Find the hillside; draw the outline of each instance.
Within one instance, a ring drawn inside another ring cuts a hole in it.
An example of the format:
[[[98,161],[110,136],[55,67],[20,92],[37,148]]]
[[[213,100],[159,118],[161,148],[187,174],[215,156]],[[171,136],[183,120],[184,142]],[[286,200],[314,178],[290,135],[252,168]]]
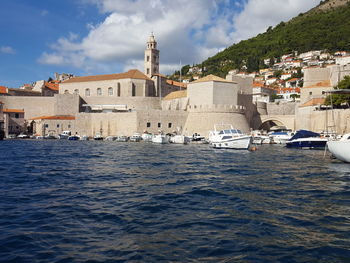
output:
[[[215,74],[221,76],[225,76],[228,71],[236,68],[240,69],[245,64],[249,73],[265,67],[263,59],[277,58],[294,51],[300,53],[312,50],[326,50],[330,52],[339,51],[350,51],[350,0],[326,0],[321,2],[318,6],[312,9],[308,13],[301,14],[287,22],[282,22],[273,28],[269,27],[266,32],[258,35],[250,39],[242,41],[229,47],[223,51],[208,59],[198,66],[206,69],[205,74]]]

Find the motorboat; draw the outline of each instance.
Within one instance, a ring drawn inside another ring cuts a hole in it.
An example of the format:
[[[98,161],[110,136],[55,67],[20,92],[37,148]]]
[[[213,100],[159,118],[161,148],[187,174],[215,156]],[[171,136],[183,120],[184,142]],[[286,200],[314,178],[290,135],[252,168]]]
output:
[[[80,140],[87,141],[90,139],[89,136],[85,135],[81,135],[83,136],[80,136]]]
[[[340,140],[332,140],[327,142],[327,147],[328,149],[335,158],[344,162],[350,162],[350,133],[343,135]]]
[[[72,135],[68,137],[68,140],[75,141],[76,141],[80,140],[80,136],[78,135]]]
[[[241,149],[249,149],[250,146],[252,141],[252,136],[243,133],[239,130],[232,127],[232,125],[219,125],[222,126],[226,126],[226,129],[218,129],[218,125],[215,125],[213,131],[210,131],[209,136],[209,143],[215,148]]]
[[[142,140],[145,142],[151,142],[153,137],[153,135],[151,133],[145,132],[141,135]]]
[[[264,134],[260,131],[253,131],[251,132],[252,138],[252,144],[260,145],[263,144],[270,144],[271,142],[270,137],[268,135]]]
[[[165,134],[159,133],[161,134],[157,134],[153,136],[152,141],[153,143],[164,144],[169,143],[169,139],[167,135]]]
[[[120,142],[127,142],[129,138],[126,136],[122,136],[124,135],[120,136],[117,136],[115,140],[115,141]]]
[[[62,133],[58,135],[59,137],[59,139],[68,139],[69,136],[71,136],[71,131],[63,131]]]
[[[103,140],[108,141],[114,141],[116,137],[114,136],[108,136]]]
[[[53,139],[57,139],[60,138],[54,135],[50,134],[43,137],[45,139],[49,139],[49,140]]]
[[[182,135],[174,135],[169,138],[169,142],[171,143],[178,144],[186,144],[190,143],[190,138],[186,136]]]
[[[99,133],[98,133],[92,138],[95,140],[103,140],[104,139],[102,135]]]
[[[287,141],[291,139],[294,134],[294,133],[289,132],[285,131],[281,131],[277,132],[274,132],[269,135],[271,142],[277,144],[286,144]]]
[[[206,137],[202,136],[198,133],[194,133],[190,139],[191,143],[195,143],[206,144],[209,142],[204,138]]]
[[[26,134],[20,134],[16,137],[19,139],[26,139],[30,138],[30,136]]]
[[[324,149],[327,143],[328,139],[320,136],[320,135],[321,134],[306,130],[300,130],[296,132],[296,133],[291,139],[286,142],[286,147],[291,148],[298,148],[317,149]]]
[[[130,138],[130,142],[140,142],[142,139],[141,134],[139,133],[134,133]]]

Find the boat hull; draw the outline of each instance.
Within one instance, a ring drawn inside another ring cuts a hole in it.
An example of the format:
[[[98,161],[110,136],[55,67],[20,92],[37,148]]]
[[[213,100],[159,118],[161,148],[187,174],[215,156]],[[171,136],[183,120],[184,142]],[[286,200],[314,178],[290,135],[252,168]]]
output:
[[[327,143],[327,139],[317,138],[300,138],[302,139],[297,139],[289,141],[286,142],[286,147],[289,148],[297,148],[316,149],[324,149]]]
[[[214,147],[212,148],[223,149],[249,149],[250,146],[252,141],[252,137],[250,136],[241,136],[243,137],[234,138],[226,140],[216,141],[212,141],[211,144]]]
[[[327,147],[334,157],[341,161],[350,163],[350,141],[328,141],[327,143]]]
[[[168,143],[169,141],[168,137],[165,135],[154,135],[152,139],[152,141],[153,143],[164,144]]]

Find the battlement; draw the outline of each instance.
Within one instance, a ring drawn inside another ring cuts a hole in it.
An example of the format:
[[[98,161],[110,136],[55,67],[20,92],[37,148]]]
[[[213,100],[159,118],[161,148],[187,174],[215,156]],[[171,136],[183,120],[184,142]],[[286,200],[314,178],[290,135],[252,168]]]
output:
[[[238,113],[242,114],[245,113],[246,107],[241,105],[218,104],[217,104],[212,104],[214,105],[188,105],[187,110],[190,112],[202,112],[221,113]]]

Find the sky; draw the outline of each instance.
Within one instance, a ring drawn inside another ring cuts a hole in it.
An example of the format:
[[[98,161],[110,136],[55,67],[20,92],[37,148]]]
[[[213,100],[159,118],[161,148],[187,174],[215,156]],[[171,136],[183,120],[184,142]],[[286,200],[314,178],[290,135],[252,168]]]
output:
[[[160,52],[160,73],[170,74],[179,69],[181,65],[200,63],[204,60],[231,45],[266,31],[269,26],[274,26],[316,6],[321,0],[1,0],[0,19],[0,86],[16,88],[24,84],[53,77],[55,72],[62,73],[71,73],[79,76],[118,73],[136,68],[143,71],[143,62],[144,52],[149,35],[153,32],[157,41]]]

